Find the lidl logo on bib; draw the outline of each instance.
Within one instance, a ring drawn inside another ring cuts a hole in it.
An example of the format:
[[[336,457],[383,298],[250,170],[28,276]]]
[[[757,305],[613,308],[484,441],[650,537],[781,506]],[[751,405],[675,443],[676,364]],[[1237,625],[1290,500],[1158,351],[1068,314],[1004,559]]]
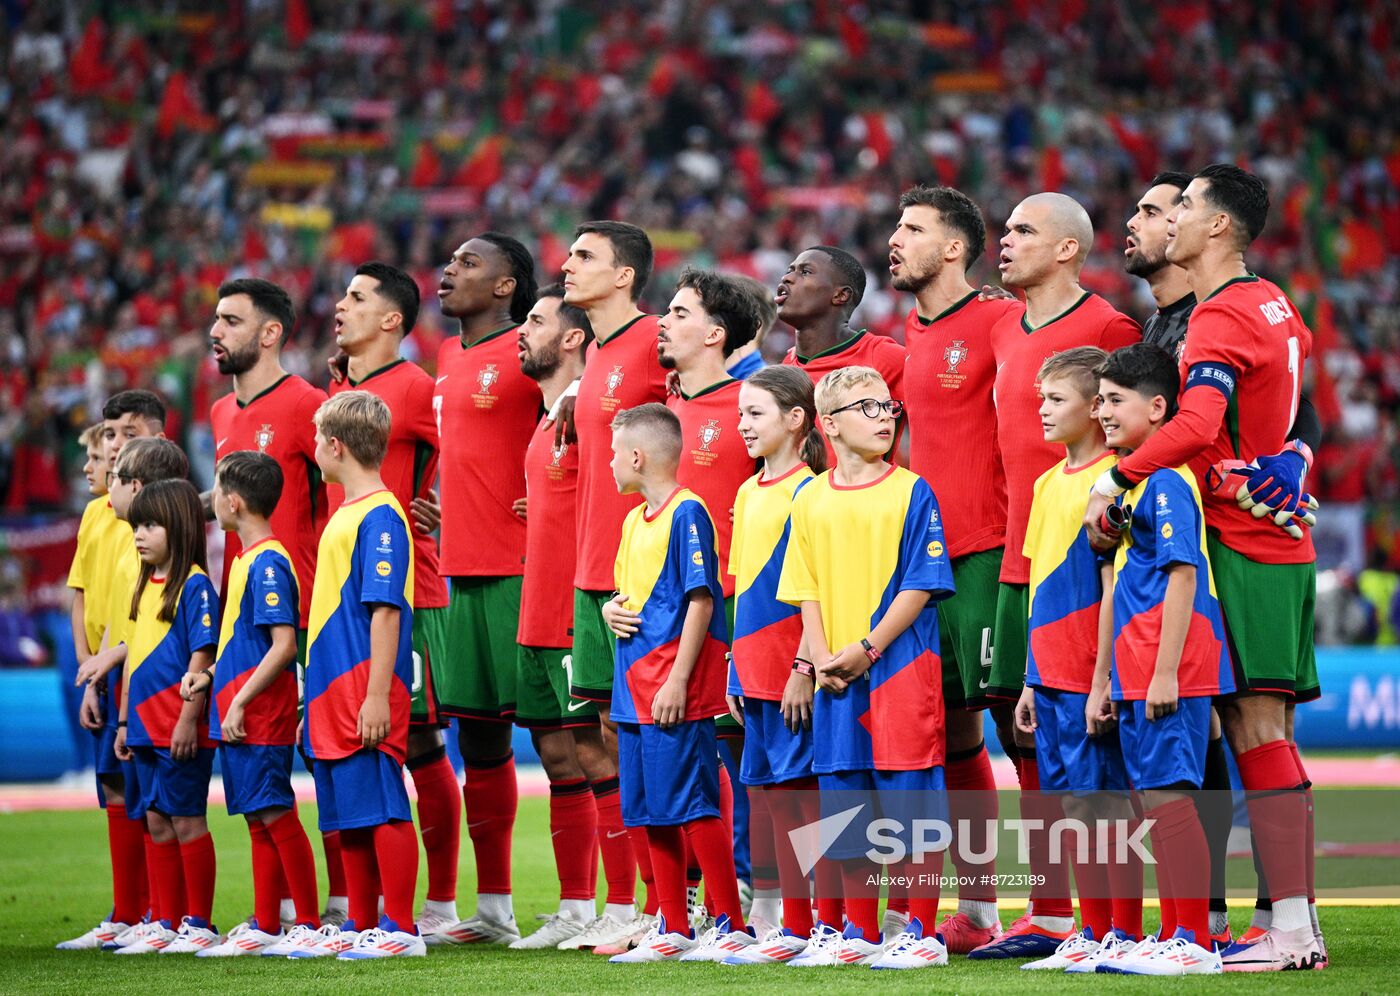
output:
[[[274,592],[270,592],[265,595],[265,604],[270,607],[275,607],[280,603],[280,599],[277,593]]]
[[[393,569],[389,561],[380,560],[376,566],[376,571],[379,576],[384,577],[388,577]]]
[[[936,540],[929,543],[927,549],[928,555],[931,557],[938,557],[942,555],[944,548],[942,543]]]

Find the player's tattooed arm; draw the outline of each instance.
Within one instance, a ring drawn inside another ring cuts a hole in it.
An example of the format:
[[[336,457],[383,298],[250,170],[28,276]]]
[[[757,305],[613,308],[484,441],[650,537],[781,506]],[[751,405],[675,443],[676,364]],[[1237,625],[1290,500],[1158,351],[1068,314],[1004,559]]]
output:
[[[978,298],[979,301],[1001,300],[1016,300],[1016,296],[1005,288],[1000,286],[988,284],[983,284],[979,291]]]

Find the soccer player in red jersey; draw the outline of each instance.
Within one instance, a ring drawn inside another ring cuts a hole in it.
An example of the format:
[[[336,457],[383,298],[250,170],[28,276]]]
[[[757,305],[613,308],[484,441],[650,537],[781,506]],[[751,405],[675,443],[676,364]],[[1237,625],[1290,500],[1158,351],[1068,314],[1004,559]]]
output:
[[[281,348],[296,321],[290,296],[278,285],[254,277],[225,282],[219,289],[215,321],[208,334],[219,373],[233,376],[233,391],[214,402],[209,417],[216,442],[215,461],[237,450],[256,450],[274,457],[282,468],[285,481],[284,496],[271,520],[272,529],[289,547],[298,577],[314,578],[317,541],[327,518],[326,496],[314,460],[314,431],[310,420],[326,395],[301,377],[287,372],[280,363]],[[222,591],[227,585],[227,570],[240,551],[236,533],[226,533]],[[311,595],[309,583],[301,590],[300,630],[307,626]]]
[[[1078,280],[1092,245],[1093,231],[1089,216],[1077,202],[1061,193],[1038,193],[1023,200],[1009,216],[1001,242],[1000,267],[1003,283],[1025,293],[1026,311],[1008,313],[994,325],[991,334],[997,369],[994,385],[998,440],[1007,487],[1007,525],[993,637],[992,665],[986,693],[993,697],[1020,698],[1026,670],[1027,648],[1029,563],[1023,552],[1034,482],[1062,458],[1056,447],[1044,441],[1039,414],[1038,372],[1048,356],[1075,346],[1095,346],[1109,351],[1141,340],[1138,326],[1100,297],[1083,289]],[[1014,957],[1033,940],[1034,929],[1060,934],[1074,926],[1067,867],[1048,865],[1048,834],[1032,832],[1029,841],[1033,869],[1046,883],[1032,890],[1033,915],[1019,919],[1002,937],[974,951],[974,957]],[[1062,815],[1057,799],[1040,794],[1033,736],[1016,731],[1016,763],[1022,791],[1022,818],[1042,818],[1047,827]]]
[[[441,453],[442,522],[440,571],[450,584],[447,627],[452,636],[446,653],[433,662],[433,684],[441,713],[458,717],[459,744],[466,767],[464,794],[467,827],[477,861],[477,914],[433,934],[436,943],[510,943],[519,938],[511,895],[511,841],[519,797],[510,735],[516,707],[516,644],[527,527],[516,506],[525,496],[524,459],[540,410],[537,386],[520,372],[515,328],[523,322],[536,296],[534,261],[522,243],[507,235],[488,231],[461,244],[446,265],[438,294],[444,315],[460,322],[460,335],[446,339],[440,348],[433,402],[439,438],[452,441]]]
[[[850,366],[867,366],[879,371],[895,399],[904,399],[905,348],[891,338],[863,330],[852,331],[848,321],[864,295],[866,276],[858,260],[845,250],[831,246],[815,246],[803,251],[790,264],[775,293],[779,319],[793,328],[796,341],[781,362],[800,367],[816,384],[828,372]],[[905,422],[901,418],[891,459],[897,466]],[[828,464],[835,466],[835,451],[828,442]]]
[[[569,682],[576,542],[578,460],[577,445],[555,439],[554,423],[542,416],[532,436],[525,463],[528,504],[526,558],[519,631],[517,724],[528,729],[550,782],[550,828],[560,886],[560,906],[536,932],[512,944],[517,949],[590,946],[595,934],[611,932],[633,920],[636,872],[629,842],[620,852],[614,841],[624,840],[617,773],[607,757],[594,704],[570,699]],[[539,384],[546,410],[551,409],[566,388],[581,376],[592,330],[584,310],[563,302],[564,287],[556,283],[544,288],[517,337],[522,372]],[[609,890],[603,916],[595,916],[597,853],[601,846]]]
[[[595,333],[573,404],[561,407],[561,427],[571,421],[577,434],[579,465],[578,492],[578,538],[570,682],[572,698],[597,704],[614,773],[617,759],[615,729],[610,717],[614,662],[614,639],[602,619],[602,608],[614,592],[614,567],[625,515],[639,503],[636,495],[619,495],[611,470],[613,417],[620,411],[649,402],[666,401],[665,373],[657,356],[658,318],[641,311],[637,303],[652,273],[652,244],[643,229],[621,221],[592,221],[579,226],[563,268],[565,302],[584,309]],[[656,912],[645,833],[632,833],[632,850],[648,889],[643,917]],[[651,922],[639,918],[593,949],[599,953],[625,947],[646,934]]]
[[[438,474],[438,434],[433,408],[433,378],[400,355],[400,345],[415,325],[420,303],[417,285],[407,273],[381,262],[371,262],[359,267],[335,310],[336,343],[348,358],[346,379],[332,381],[330,395],[357,388],[377,395],[388,405],[392,418],[388,448],[380,469],[382,480],[405,510],[426,497]],[[432,533],[416,523],[412,533],[414,552],[413,644],[416,657],[406,765],[414,782],[428,873],[428,894],[417,926],[426,939],[459,920],[455,905],[462,801],[440,729],[431,676],[432,662],[448,653],[449,635],[446,625],[447,589],[439,573],[437,543]],[[333,508],[343,503],[343,488],[330,484],[326,489]]]
[[[982,299],[966,277],[986,245],[985,222],[975,202],[953,188],[918,186],[901,195],[901,219],[889,240],[892,287],[915,295],[916,305],[905,321],[905,397],[910,433],[910,467],[932,485],[942,508],[957,594],[938,603],[945,711],[946,773],[954,819],[979,828],[997,817],[996,788],[983,738],[982,709],[991,704],[1002,741],[1013,749],[1009,705],[985,696],[1006,524],[1006,487],[998,451],[991,328],[1001,318],[1022,313],[1021,302],[1002,298]],[[958,847],[952,849],[960,883],[958,911],[937,927],[951,953],[964,953],[999,936],[995,884],[986,884],[995,864],[966,864]],[[988,853],[980,836],[971,841],[971,853]]]
[[[1223,956],[1225,971],[1269,971],[1326,964],[1326,953],[1313,904],[1312,843],[1308,779],[1292,736],[1293,707],[1319,695],[1313,639],[1316,556],[1309,533],[1298,528],[1298,539],[1276,527],[1298,518],[1285,516],[1280,524],[1245,512],[1234,499],[1209,487],[1208,470],[1219,461],[1284,451],[1300,400],[1304,361],[1312,351],[1312,335],[1279,287],[1248,272],[1243,254],[1267,221],[1269,198],[1263,182],[1236,166],[1217,163],[1195,174],[1168,219],[1167,260],[1184,268],[1199,303],[1191,314],[1182,364],[1186,373],[1178,416],[1095,485],[1085,519],[1158,468],[1188,463],[1203,486],[1210,557],[1227,626],[1238,694],[1221,705],[1221,717],[1250,799],[1251,820],[1273,903],[1271,926],[1255,943],[1233,945]],[[1286,455],[1268,458],[1280,476],[1291,469],[1294,507],[1310,454],[1300,452],[1292,462]],[[1259,592],[1268,592],[1268,611],[1260,611]]]
[[[304,666],[306,641],[317,547],[328,513],[324,485],[314,460],[315,438],[312,416],[326,397],[324,392],[281,367],[280,351],[297,318],[286,290],[260,278],[243,278],[225,282],[219,289],[215,320],[208,335],[219,373],[233,376],[233,391],[214,402],[210,415],[216,462],[235,450],[257,450],[276,459],[284,474],[284,493],[269,521],[274,532],[288,548],[297,576],[309,580],[299,587],[298,659]],[[342,923],[347,911],[338,833],[322,835],[328,866],[329,898],[323,921]],[[228,589],[230,568],[241,551],[236,533],[226,532],[221,592]]]

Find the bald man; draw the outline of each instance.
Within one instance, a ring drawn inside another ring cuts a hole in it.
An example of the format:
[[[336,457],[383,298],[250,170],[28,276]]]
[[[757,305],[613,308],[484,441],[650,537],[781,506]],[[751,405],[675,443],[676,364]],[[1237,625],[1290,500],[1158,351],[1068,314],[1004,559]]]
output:
[[[1043,440],[1037,372],[1048,357],[1071,347],[1094,346],[1110,351],[1141,340],[1139,326],[1078,282],[1093,242],[1093,225],[1083,206],[1063,194],[1047,192],[1026,197],[1009,216],[1002,239],[999,267],[1004,285],[1025,294],[1025,313],[1010,311],[991,328],[991,340],[996,362],[995,394],[998,440],[1007,487],[1006,543],[1000,573],[990,674],[983,673],[987,697],[1017,699],[1023,687],[1027,655],[1029,561],[1023,553],[1034,482],[1063,457],[1063,453]],[[1032,869],[1046,884],[1032,889],[1033,916],[1020,918],[1004,935],[971,952],[974,959],[1049,955],[1074,929],[1066,868],[1048,866],[1046,833],[1029,834]],[[1016,730],[1014,752],[1022,790],[1022,818],[1042,818],[1046,827],[1061,816],[1057,800],[1035,794],[1040,785],[1033,736]]]

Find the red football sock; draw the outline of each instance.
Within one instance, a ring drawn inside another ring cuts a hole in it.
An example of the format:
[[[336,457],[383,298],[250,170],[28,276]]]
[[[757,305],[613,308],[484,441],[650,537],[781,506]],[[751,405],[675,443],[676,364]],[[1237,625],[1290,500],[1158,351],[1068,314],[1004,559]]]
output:
[[[129,819],[123,803],[109,803],[106,809],[113,889],[113,910],[111,918],[113,922],[129,924],[138,923],[146,911],[142,896],[143,884],[146,878],[145,858],[146,850],[143,822]]]
[[[158,905],[161,920],[177,929],[186,911],[185,885],[180,843],[173,839],[164,843],[152,842],[150,857],[159,898]]]
[[[878,890],[871,887],[869,881],[871,874],[880,868],[867,861],[860,859],[842,863],[842,880],[846,919],[858,928],[867,941],[878,942],[881,938]],[[829,925],[838,929],[840,924],[838,920]]]
[[[774,822],[768,799],[769,793],[756,789],[751,791],[746,788],[742,788],[747,794],[749,802],[749,827],[751,884],[756,894],[761,890],[771,892],[779,887]]]
[[[248,824],[251,846],[251,861],[254,901],[254,917],[260,930],[274,934],[280,932],[280,874],[273,874],[281,868],[277,849],[266,826],[259,820],[253,819]]]
[[[728,828],[722,819],[708,817],[689,821],[684,827],[686,837],[702,869],[707,897],[712,902],[715,918],[728,914],[732,929],[741,930],[745,927],[739,896],[733,854],[732,824]]]
[[[988,820],[994,824],[998,816],[998,800],[996,786],[988,754],[984,743],[971,750],[949,755],[945,763],[946,784],[949,791],[950,812],[956,836],[966,826],[966,839],[952,848],[952,862],[959,877],[958,899],[968,901],[996,902],[995,863],[987,829]],[[990,855],[986,861],[968,861],[963,858],[963,851],[973,855]]]
[[[216,877],[216,854],[211,834],[207,832],[199,837],[180,844],[180,853],[183,867],[187,896],[188,916],[200,919],[207,925],[211,920]]]
[[[1081,862],[1074,858],[1072,863],[1079,904],[1081,926],[1090,929],[1095,940],[1103,940],[1113,924],[1113,912],[1108,863],[1111,859],[1111,854],[1100,856],[1094,855],[1094,843],[1089,842],[1089,861]]]
[[[413,908],[419,868],[418,838],[412,823],[408,821],[393,821],[373,827],[373,848],[384,898],[384,916],[393,922],[401,931],[416,932]]]
[[[296,923],[316,927],[320,926],[315,862],[309,839],[297,813],[293,809],[264,827],[269,839],[275,849],[278,865],[291,893],[295,909]]]
[[[459,793],[455,773],[444,747],[426,756],[410,760],[407,766],[416,790],[418,822],[427,864],[427,900],[447,902],[456,899],[461,827],[462,797]]]
[[[322,834],[323,851],[327,870],[328,886],[328,896],[348,896],[348,885],[343,861],[340,831],[331,831]],[[297,813],[294,806],[293,812]]]
[[[817,817],[815,780],[804,780],[767,786],[763,792],[751,792],[751,799],[763,796],[771,819],[773,843],[782,899],[783,925],[798,936],[806,936],[813,928],[812,906],[808,878],[803,872],[788,834],[791,830],[814,821]]]
[[[1298,778],[1298,783],[1304,787],[1304,796],[1306,812],[1305,842],[1307,895],[1310,903],[1315,901],[1315,816],[1313,790],[1296,743],[1289,743]]]
[[[690,933],[686,895],[684,831],[680,826],[638,828],[646,837],[650,853],[649,861],[654,879],[648,890],[648,900],[654,892],[668,932]]]
[[[840,862],[823,858],[818,860],[815,870],[816,905],[817,917],[823,924],[839,930],[846,915],[846,906],[844,892],[844,875]]]
[[[634,855],[631,837],[622,822],[618,779],[614,777],[592,784],[596,814],[596,843],[601,856],[607,887],[606,903],[626,906],[634,903],[637,873],[637,860]]]
[[[1141,859],[1133,849],[1124,846],[1124,857],[1122,861],[1118,860],[1117,843],[1119,832],[1116,823],[1110,825],[1108,837],[1109,849],[1107,860],[1107,873],[1111,898],[1112,926],[1136,940],[1142,937],[1144,867]],[[1125,842],[1139,824],[1139,820],[1133,819],[1120,831]]]
[[[1038,765],[1033,749],[1021,748],[1021,814],[1023,819],[1041,821],[1042,829],[1026,831],[1031,872],[1044,884],[1031,887],[1034,916],[1073,918],[1073,906],[1069,894],[1069,866],[1063,859],[1052,865],[1050,858],[1050,827],[1064,816],[1058,796],[1041,793],[1038,776]]]
[[[478,894],[511,894],[511,852],[512,836],[518,805],[518,788],[514,758],[512,754],[496,762],[467,766],[463,791],[468,829],[476,860]]]
[[[888,886],[887,901],[887,909],[892,912],[900,913],[909,916],[910,898],[907,887],[901,882],[892,881]]]
[[[912,921],[917,919],[922,929],[921,937],[933,936],[936,930],[940,892],[939,881],[943,864],[943,852],[939,851],[923,855],[922,861],[905,860],[893,870],[893,875],[906,877],[913,885],[905,888],[905,910]],[[895,909],[891,900],[888,908]]]
[[[349,918],[359,930],[368,929],[378,924],[378,907],[379,885],[373,828],[358,828],[339,831],[341,856],[346,879]],[[415,862],[417,850],[414,846]]]
[[[652,862],[649,828],[643,827],[632,827],[628,829],[639,874],[645,887],[645,896],[642,912],[651,915],[656,915],[660,907],[660,895],[657,889]],[[680,848],[681,876],[684,891],[685,871],[685,849],[684,834],[681,833],[678,845]]]
[[[160,890],[157,878],[157,858],[154,850],[155,844],[143,819],[143,848],[145,856],[145,868],[146,890],[150,920],[161,920],[165,918],[161,909]]]
[[[1152,834],[1159,878],[1165,875],[1168,887],[1162,890],[1170,895],[1173,902],[1177,927],[1192,931],[1198,944],[1208,947],[1210,942],[1209,919],[1209,852],[1194,803],[1188,798],[1182,798],[1156,807],[1146,815],[1155,821]]]
[[[1276,900],[1308,895],[1307,829],[1306,798],[1300,789],[1299,772],[1288,742],[1279,739],[1240,754],[1236,758],[1247,797],[1247,805],[1271,899]]]
[[[585,778],[550,785],[550,825],[561,899],[593,900],[596,893],[596,863],[593,859],[593,851],[597,836],[596,809],[590,785]]]

